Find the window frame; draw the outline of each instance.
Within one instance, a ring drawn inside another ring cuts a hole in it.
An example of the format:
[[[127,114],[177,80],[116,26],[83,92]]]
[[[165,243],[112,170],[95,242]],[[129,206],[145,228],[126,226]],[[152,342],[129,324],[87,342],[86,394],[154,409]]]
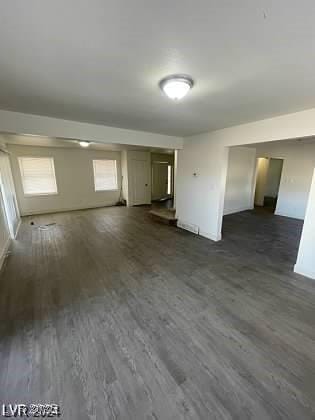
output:
[[[54,157],[50,156],[38,156],[24,155],[22,156],[18,156],[18,164],[20,173],[22,189],[24,197],[43,197],[59,195],[59,191],[57,181],[55,167],[55,162]],[[24,182],[24,176],[22,170],[21,163],[24,158],[29,159],[48,159],[52,161],[52,167],[55,184],[56,188],[56,192],[34,193],[35,192],[30,193],[26,193],[25,191]]]
[[[99,192],[112,192],[119,191],[118,172],[118,170],[117,159],[105,158],[98,158],[96,159],[92,159],[93,173],[94,188],[94,192],[98,193]],[[96,189],[96,173],[95,162],[97,162],[98,161],[113,161],[115,166],[115,174],[116,184],[116,188],[104,189]]]

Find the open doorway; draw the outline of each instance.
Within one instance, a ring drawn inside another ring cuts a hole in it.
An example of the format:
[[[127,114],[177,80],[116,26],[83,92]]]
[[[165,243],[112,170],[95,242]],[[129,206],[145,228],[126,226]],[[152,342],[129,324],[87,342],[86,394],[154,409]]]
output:
[[[153,201],[157,200],[161,200],[170,198],[172,194],[172,166],[167,162],[154,161],[152,164],[152,199]]]
[[[174,206],[174,187],[175,165],[175,157],[174,152],[170,153],[152,153],[151,156],[152,171],[151,175],[152,189],[152,206],[150,213],[155,219],[171,224],[176,224],[176,212]]]
[[[151,157],[152,169],[151,177],[152,187],[152,202],[157,203],[166,203],[168,207],[173,207],[174,185],[174,153],[165,154],[161,153],[152,153]]]
[[[229,152],[224,204],[223,237],[235,253],[240,252],[254,260],[256,264],[262,263],[262,267],[273,266],[287,272],[292,272],[296,263],[302,229],[307,207],[315,164],[315,138],[291,139],[231,147]]]
[[[255,206],[263,207],[265,209],[273,213],[274,213],[276,209],[279,192],[282,173],[283,165],[283,159],[275,158],[257,158],[256,177],[255,196],[254,200]]]

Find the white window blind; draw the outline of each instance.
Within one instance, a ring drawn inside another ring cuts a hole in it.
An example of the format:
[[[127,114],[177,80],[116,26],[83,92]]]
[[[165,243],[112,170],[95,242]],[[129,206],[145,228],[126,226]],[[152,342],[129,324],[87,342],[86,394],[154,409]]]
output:
[[[95,191],[116,190],[118,189],[117,180],[117,169],[116,160],[93,160],[94,175]]]
[[[45,195],[54,194],[58,193],[55,175],[54,162],[53,158],[47,157],[19,157],[19,163],[22,181],[23,186],[24,194],[29,195]]]

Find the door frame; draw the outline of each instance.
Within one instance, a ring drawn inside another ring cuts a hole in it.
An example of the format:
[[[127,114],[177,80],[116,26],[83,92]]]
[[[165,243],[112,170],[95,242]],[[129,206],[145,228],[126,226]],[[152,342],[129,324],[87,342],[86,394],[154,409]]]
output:
[[[14,239],[15,237],[14,227],[10,221],[8,207],[4,191],[4,187],[2,178],[1,169],[0,171],[0,196],[1,206],[3,210],[4,217],[7,228],[11,238]]]

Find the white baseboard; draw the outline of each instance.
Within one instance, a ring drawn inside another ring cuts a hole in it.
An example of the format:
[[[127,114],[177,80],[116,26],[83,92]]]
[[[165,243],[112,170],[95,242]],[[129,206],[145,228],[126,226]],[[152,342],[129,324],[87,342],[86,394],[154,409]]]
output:
[[[199,232],[199,228],[198,226],[182,220],[178,220],[177,225],[178,227],[193,233],[196,234],[200,233]]]
[[[105,204],[88,207],[80,207],[82,206],[77,207],[73,207],[44,210],[37,211],[35,210],[31,210],[26,212],[22,212],[21,215],[24,216],[28,216],[45,214],[49,214],[63,212],[71,211],[84,210],[92,209],[115,206],[115,205],[117,201],[116,201],[112,203],[105,203]]]
[[[280,212],[276,210],[274,214],[280,216],[294,219],[299,220],[304,220],[304,217],[299,216],[285,213],[280,211]]]
[[[296,273],[312,279],[315,279],[315,271],[309,270],[306,268],[297,264],[295,264],[294,268],[294,272],[296,272]]]
[[[193,233],[204,237],[211,240],[215,241],[219,241],[222,239],[221,232],[219,235],[215,235],[211,233],[203,231],[200,230],[198,226],[184,221],[182,220],[178,220],[177,225],[178,227]]]
[[[227,215],[228,215],[241,212],[243,211],[252,210],[255,208],[252,206],[244,206],[246,207],[242,207],[235,209],[230,209],[224,210],[224,216]]]
[[[200,230],[199,235],[216,242],[221,240],[222,238],[221,232],[219,235],[215,235],[211,233],[202,231],[201,232]]]
[[[21,224],[21,219],[19,219],[19,221],[15,231],[14,237],[16,238],[19,232]]]
[[[11,244],[11,239],[9,236],[8,238],[1,253],[0,258],[0,271],[2,267],[8,252]]]

